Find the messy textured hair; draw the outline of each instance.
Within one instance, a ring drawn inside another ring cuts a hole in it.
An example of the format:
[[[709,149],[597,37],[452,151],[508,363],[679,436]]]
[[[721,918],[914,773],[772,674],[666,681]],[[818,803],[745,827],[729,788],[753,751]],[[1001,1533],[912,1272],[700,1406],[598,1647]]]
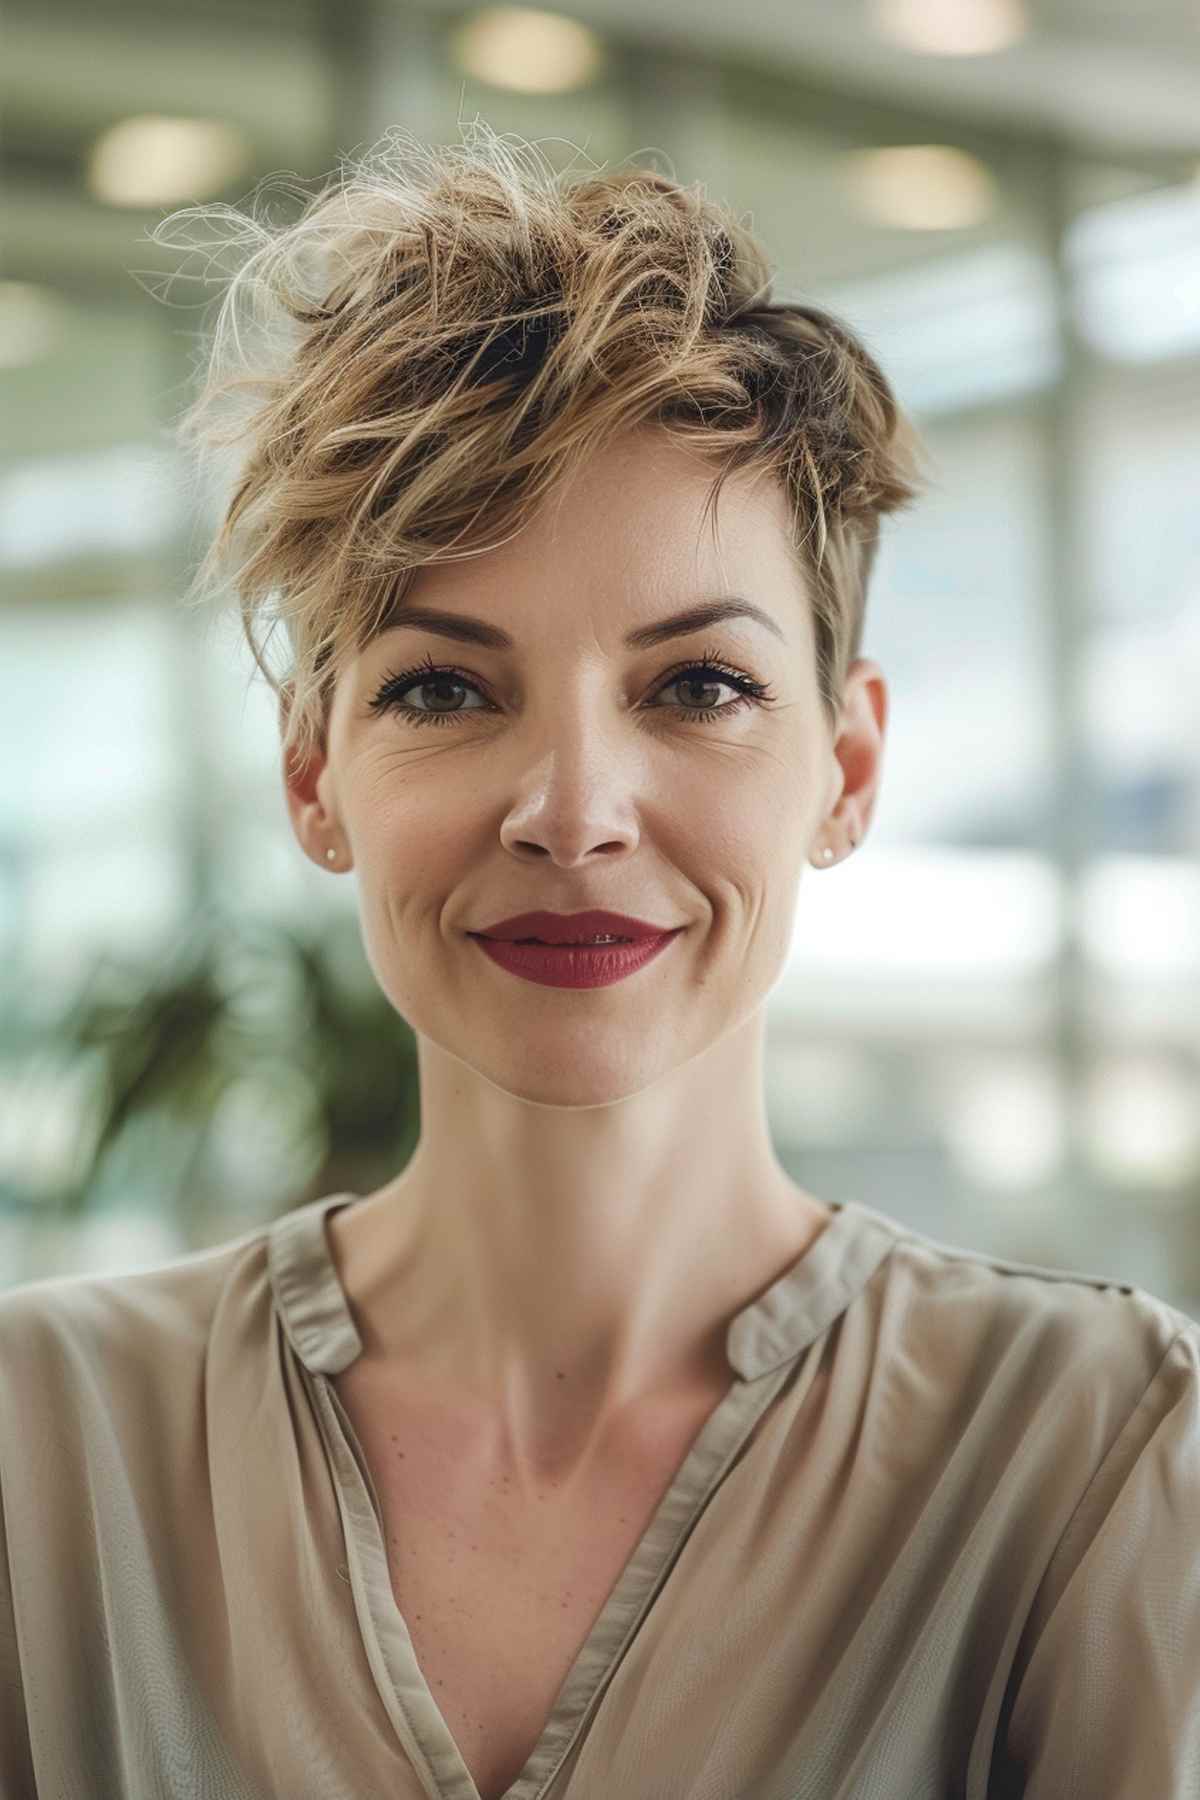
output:
[[[216,203],[175,211],[151,235],[159,245],[195,248],[171,231],[197,222],[207,235],[206,255],[234,253],[197,396],[175,429],[202,469],[234,448],[233,491],[184,603],[205,600],[232,580],[253,659],[285,706],[287,751],[302,761],[324,739],[336,677],[399,609],[419,567],[481,553],[514,535],[548,494],[614,434],[649,423],[715,467],[705,516],[734,470],[778,480],[788,498],[792,550],[813,608],[819,693],[832,726],[849,665],[860,652],[867,587],[883,516],[908,503],[920,488],[921,445],[875,360],[845,325],[816,307],[770,299],[770,268],[756,239],[726,207],[646,166],[560,175],[533,144],[505,139],[475,120],[458,146],[428,147],[397,128],[339,170],[289,224]],[[281,681],[267,664],[258,626],[284,624],[292,661]]]

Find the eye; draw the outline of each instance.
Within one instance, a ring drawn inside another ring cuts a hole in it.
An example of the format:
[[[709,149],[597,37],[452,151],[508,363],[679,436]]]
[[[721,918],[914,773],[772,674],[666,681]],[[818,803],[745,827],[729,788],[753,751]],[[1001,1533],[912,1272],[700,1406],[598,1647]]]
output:
[[[367,707],[374,714],[394,712],[413,725],[433,724],[439,726],[457,724],[464,714],[495,710],[475,679],[453,666],[435,664],[428,656],[423,662],[405,671],[388,674]],[[766,684],[719,661],[713,653],[706,651],[698,658],[666,672],[655,689],[654,699],[672,687],[702,691],[724,686],[734,691],[735,698],[720,705],[687,705],[680,703],[646,710],[673,712],[677,717],[707,723],[729,716],[750,705],[769,706],[775,699]],[[460,687],[477,694],[485,703],[483,707],[431,710],[411,704],[405,697],[409,690],[419,687],[426,690],[440,689],[442,701],[451,698],[447,690]]]

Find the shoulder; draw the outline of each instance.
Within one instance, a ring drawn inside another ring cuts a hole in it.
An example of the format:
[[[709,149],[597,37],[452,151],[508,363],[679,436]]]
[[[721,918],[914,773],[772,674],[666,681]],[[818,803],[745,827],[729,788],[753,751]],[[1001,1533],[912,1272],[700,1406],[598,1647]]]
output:
[[[72,1398],[82,1404],[134,1382],[144,1390],[160,1378],[175,1382],[189,1370],[202,1367],[214,1323],[223,1306],[267,1296],[266,1241],[269,1226],[261,1226],[221,1245],[132,1272],[57,1276],[27,1282],[0,1292],[0,1410],[54,1400],[67,1405]]]
[[[893,1347],[966,1394],[998,1390],[1026,1409],[1048,1399],[1065,1410],[1077,1401],[1076,1417],[1094,1440],[1111,1442],[1152,1384],[1176,1370],[1195,1379],[1200,1362],[1200,1324],[1166,1301],[1134,1284],[1085,1269],[1066,1269],[1010,1259],[936,1239],[887,1218],[895,1244],[878,1273],[881,1316],[890,1319]]]

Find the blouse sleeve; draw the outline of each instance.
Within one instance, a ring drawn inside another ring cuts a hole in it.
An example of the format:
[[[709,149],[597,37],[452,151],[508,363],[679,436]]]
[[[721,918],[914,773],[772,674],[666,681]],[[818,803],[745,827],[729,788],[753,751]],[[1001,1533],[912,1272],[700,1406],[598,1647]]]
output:
[[[1090,1482],[1056,1549],[1031,1616],[1033,1645],[1017,1683],[1002,1749],[1003,1766],[988,1793],[995,1800],[1194,1800],[1200,1797],[1200,1325],[1178,1331],[1136,1407]]]
[[[36,1792],[18,1649],[3,1499],[2,1474],[0,1469],[0,1795],[5,1800],[34,1800]]]

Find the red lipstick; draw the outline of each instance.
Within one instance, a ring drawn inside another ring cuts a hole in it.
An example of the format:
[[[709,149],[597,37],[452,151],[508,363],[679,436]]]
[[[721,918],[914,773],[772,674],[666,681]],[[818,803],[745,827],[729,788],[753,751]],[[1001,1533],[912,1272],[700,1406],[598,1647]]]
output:
[[[643,967],[663,951],[686,927],[680,928],[631,941],[593,947],[508,941],[470,933],[483,952],[501,967],[538,984],[571,988],[591,988],[609,985],[623,979]]]
[[[545,944],[579,944],[600,934],[640,941],[658,937],[683,927],[665,927],[619,913],[594,909],[571,914],[562,914],[545,911],[527,912],[495,923],[469,935],[512,942],[522,939],[537,940]]]

